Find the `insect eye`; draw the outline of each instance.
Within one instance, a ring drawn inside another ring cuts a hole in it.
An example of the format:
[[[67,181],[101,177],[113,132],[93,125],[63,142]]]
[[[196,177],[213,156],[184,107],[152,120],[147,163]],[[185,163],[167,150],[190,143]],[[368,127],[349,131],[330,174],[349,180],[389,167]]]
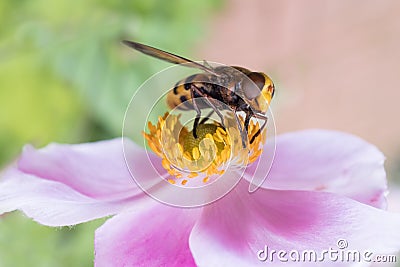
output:
[[[265,78],[262,74],[255,72],[253,72],[249,74],[248,77],[256,84],[260,91],[262,90],[265,84]]]
[[[251,72],[251,73],[247,75],[250,80],[244,81],[243,85],[243,89],[245,96],[249,99],[253,99],[260,95],[260,92],[263,88],[265,83],[265,79],[263,75],[259,73],[255,72]],[[254,83],[257,87],[256,89],[254,85]],[[253,83],[250,82],[251,79]]]

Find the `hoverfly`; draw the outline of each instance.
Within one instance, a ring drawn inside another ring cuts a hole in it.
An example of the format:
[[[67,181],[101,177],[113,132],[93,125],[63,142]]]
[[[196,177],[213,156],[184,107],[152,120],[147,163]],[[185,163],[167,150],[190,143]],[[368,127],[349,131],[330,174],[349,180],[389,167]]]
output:
[[[234,112],[235,118],[242,140],[243,147],[245,148],[250,121],[252,117],[265,121],[260,128],[250,139],[250,144],[254,142],[255,138],[261,133],[265,126],[268,118],[265,115],[268,109],[270,102],[274,95],[275,89],[272,80],[265,74],[261,72],[253,72],[245,68],[236,66],[219,66],[214,68],[205,61],[201,64],[177,55],[149,46],[135,42],[124,40],[122,43],[140,52],[165,61],[176,64],[183,64],[188,67],[197,68],[204,72],[192,75],[182,80],[177,82],[174,88],[167,93],[167,104],[171,109],[176,108],[183,110],[195,110],[196,114],[193,126],[193,137],[197,138],[196,130],[199,124],[204,123],[211,115],[214,111],[220,117],[222,126],[224,126],[224,119],[221,110],[226,109],[227,106]],[[213,110],[207,116],[200,121],[201,115],[201,109],[210,108]],[[244,120],[244,130],[236,112],[244,112],[246,116]]]

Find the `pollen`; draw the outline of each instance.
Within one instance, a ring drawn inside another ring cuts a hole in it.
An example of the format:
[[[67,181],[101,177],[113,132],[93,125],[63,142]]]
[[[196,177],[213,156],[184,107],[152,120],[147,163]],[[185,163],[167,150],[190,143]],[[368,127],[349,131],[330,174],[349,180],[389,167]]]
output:
[[[197,138],[194,137],[192,125],[183,125],[180,120],[181,115],[174,115],[167,113],[159,117],[156,126],[148,121],[148,133],[143,132],[143,135],[147,141],[149,148],[162,159],[161,163],[163,168],[167,171],[170,176],[166,178],[169,183],[175,185],[187,186],[193,183],[198,185],[212,182],[223,174],[228,166],[235,166],[240,168],[254,162],[262,154],[262,148],[266,138],[266,132],[265,130],[255,138],[251,144],[247,141],[247,146],[243,148],[241,136],[234,118],[227,118],[224,124],[226,129],[220,123],[215,121],[208,123],[199,124],[196,132]],[[249,125],[248,141],[259,131],[260,125],[251,121]],[[243,124],[243,118],[240,118]]]

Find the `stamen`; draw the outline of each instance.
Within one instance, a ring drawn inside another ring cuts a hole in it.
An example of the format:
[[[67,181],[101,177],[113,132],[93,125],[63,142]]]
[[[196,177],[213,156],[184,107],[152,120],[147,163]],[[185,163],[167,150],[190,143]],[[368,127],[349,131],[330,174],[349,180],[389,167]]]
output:
[[[260,135],[256,137],[252,144],[248,143],[246,148],[243,148],[240,132],[237,128],[234,118],[227,118],[225,124],[230,127],[225,128],[218,122],[197,125],[197,138],[194,138],[191,128],[183,126],[180,121],[180,116],[165,114],[159,117],[156,126],[149,122],[148,127],[149,133],[143,133],[143,135],[148,142],[149,148],[162,158],[161,162],[163,167],[171,176],[166,180],[173,185],[178,183],[183,186],[190,184],[199,177],[202,183],[207,183],[216,179],[224,173],[227,166],[242,166],[254,162],[262,154],[262,146],[265,141],[266,135],[264,130]],[[251,120],[249,124],[249,129],[248,140],[260,129],[260,124]],[[239,116],[243,128],[244,121],[243,117]]]
[[[194,160],[198,160],[200,157],[200,152],[198,147],[193,147],[192,151],[192,155]]]

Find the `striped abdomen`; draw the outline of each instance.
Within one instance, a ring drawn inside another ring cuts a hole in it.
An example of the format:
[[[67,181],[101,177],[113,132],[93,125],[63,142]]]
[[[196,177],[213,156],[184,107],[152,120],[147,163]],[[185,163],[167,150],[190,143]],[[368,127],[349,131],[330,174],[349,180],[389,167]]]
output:
[[[190,87],[194,86],[199,89],[206,94],[209,95],[211,90],[211,86],[210,81],[208,75],[204,73],[196,74],[190,76],[183,80],[177,82],[172,90],[169,91],[167,95],[167,106],[171,109],[177,108],[181,110],[193,110],[193,106],[191,98],[191,92]],[[200,108],[204,108],[209,107],[199,99],[196,103]],[[200,96],[195,93],[195,98]]]

